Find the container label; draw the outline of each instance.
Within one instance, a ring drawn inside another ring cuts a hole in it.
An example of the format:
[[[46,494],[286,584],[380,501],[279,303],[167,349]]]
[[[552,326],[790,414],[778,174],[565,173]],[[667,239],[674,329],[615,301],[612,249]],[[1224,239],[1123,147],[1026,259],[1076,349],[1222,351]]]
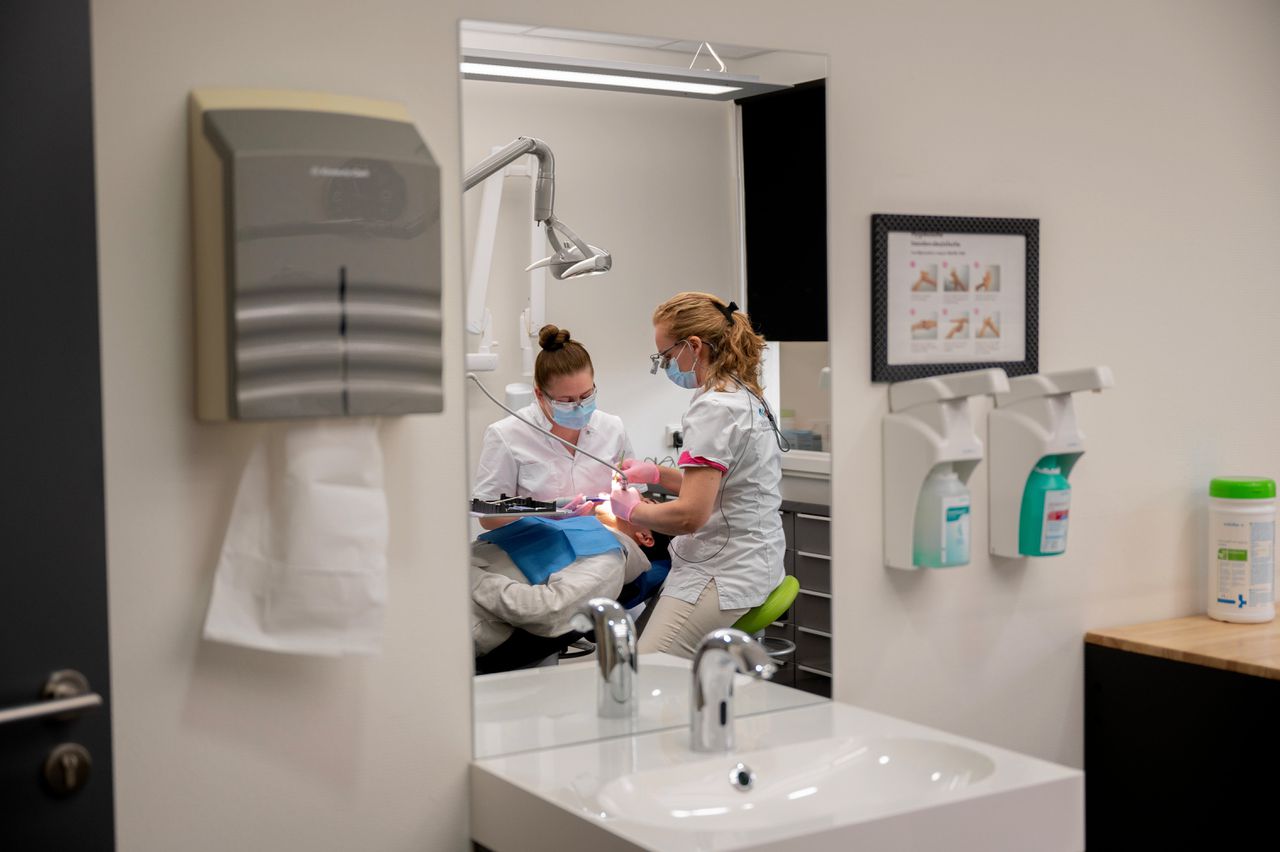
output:
[[[1211,578],[1216,584],[1211,590],[1211,602],[1236,611],[1245,611],[1267,608],[1274,601],[1274,521],[1243,523],[1226,521],[1219,524],[1217,530],[1218,540],[1213,544],[1217,567]]]
[[[1263,523],[1257,522],[1251,523],[1251,543],[1252,555],[1250,577],[1250,586],[1253,599],[1256,604],[1263,605],[1272,603],[1274,598],[1274,520]]]
[[[941,504],[942,529],[941,544],[941,563],[946,565],[967,563],[969,559],[970,519],[970,498],[968,494],[943,497]]]
[[[1071,490],[1057,490],[1045,492],[1044,513],[1042,525],[1041,552],[1045,554],[1058,554],[1066,550]]]

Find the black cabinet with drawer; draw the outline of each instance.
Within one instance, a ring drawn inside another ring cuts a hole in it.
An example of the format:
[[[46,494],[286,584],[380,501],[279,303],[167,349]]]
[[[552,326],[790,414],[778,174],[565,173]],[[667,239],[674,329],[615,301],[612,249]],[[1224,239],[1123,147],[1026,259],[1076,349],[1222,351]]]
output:
[[[829,509],[821,505],[783,501],[782,518],[787,547],[785,558],[786,572],[796,577],[801,589],[792,608],[769,629],[769,634],[796,642],[796,651],[780,682],[806,691],[830,697],[832,681],[831,650],[831,597],[832,589],[831,566],[831,539]]]

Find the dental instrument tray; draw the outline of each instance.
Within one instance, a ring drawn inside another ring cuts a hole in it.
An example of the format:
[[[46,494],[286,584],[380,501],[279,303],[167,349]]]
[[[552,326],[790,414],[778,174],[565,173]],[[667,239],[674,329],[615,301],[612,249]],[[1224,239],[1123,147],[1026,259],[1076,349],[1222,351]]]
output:
[[[553,502],[539,501],[525,497],[509,497],[502,495],[499,499],[493,500],[472,499],[470,514],[475,517],[508,516],[541,516],[566,514]]]

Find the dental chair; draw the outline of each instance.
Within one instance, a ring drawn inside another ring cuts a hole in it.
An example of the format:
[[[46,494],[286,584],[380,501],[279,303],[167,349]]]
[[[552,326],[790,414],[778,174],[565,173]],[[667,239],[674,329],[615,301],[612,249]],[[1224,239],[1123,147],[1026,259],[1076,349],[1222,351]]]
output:
[[[630,583],[626,584],[619,593],[618,601],[621,606],[633,614],[638,607],[645,607],[635,618],[637,633],[642,630],[652,610],[651,604],[659,595],[671,567],[670,560],[657,560],[652,563],[650,568]],[[559,659],[566,660],[587,656],[594,652],[594,634],[587,634],[582,638],[572,643],[559,653]]]
[[[489,674],[554,664],[562,653],[585,635],[579,632],[574,632],[555,637],[540,637],[517,627],[507,640],[487,653],[475,658],[475,674]]]

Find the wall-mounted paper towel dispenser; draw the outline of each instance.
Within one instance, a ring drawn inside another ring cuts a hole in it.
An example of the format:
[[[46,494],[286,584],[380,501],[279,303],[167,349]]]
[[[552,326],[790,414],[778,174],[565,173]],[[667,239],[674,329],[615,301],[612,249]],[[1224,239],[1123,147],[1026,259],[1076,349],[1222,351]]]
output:
[[[406,414],[442,411],[440,169],[402,105],[358,98],[287,91],[204,89],[190,94],[190,125],[197,324],[197,415],[204,420],[223,420]]]

